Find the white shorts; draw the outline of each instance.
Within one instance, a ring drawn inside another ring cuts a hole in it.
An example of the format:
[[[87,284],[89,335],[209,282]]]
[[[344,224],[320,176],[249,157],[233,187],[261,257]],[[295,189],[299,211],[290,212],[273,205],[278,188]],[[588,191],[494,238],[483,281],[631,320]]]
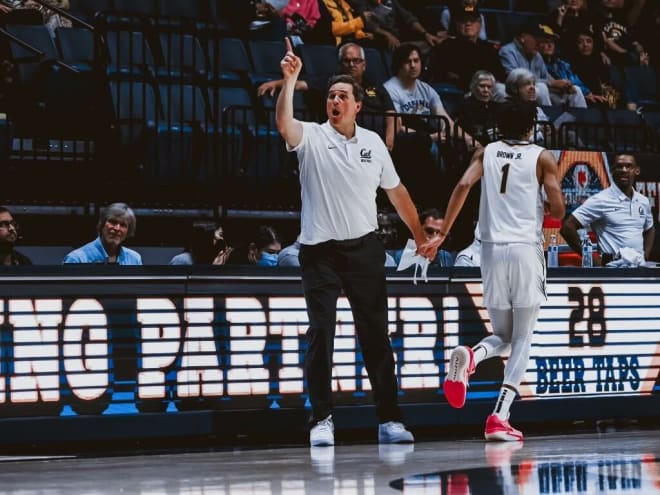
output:
[[[530,307],[542,304],[547,299],[546,292],[546,279],[545,262],[542,244],[505,243],[496,243],[482,242],[481,249],[481,268],[484,296],[484,307],[498,309],[509,309],[513,307]]]

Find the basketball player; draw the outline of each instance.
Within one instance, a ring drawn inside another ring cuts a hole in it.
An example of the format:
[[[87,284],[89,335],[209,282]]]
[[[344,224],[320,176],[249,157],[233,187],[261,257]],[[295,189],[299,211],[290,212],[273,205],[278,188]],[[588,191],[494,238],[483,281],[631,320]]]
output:
[[[482,179],[479,215],[481,247],[481,268],[484,292],[484,304],[488,310],[494,334],[485,338],[473,348],[460,346],[452,351],[444,389],[447,400],[453,407],[462,408],[465,402],[468,379],[480,362],[489,358],[510,353],[504,372],[503,382],[493,413],[486,420],[485,435],[486,440],[521,441],[524,435],[509,424],[509,409],[516,395],[528,362],[532,335],[542,301],[546,300],[545,287],[545,268],[542,238],[543,203],[542,186],[545,190],[551,216],[560,219],[566,214],[559,182],[557,164],[552,154],[543,148],[529,142],[533,131],[536,109],[533,103],[517,101],[503,103],[498,125],[504,139],[487,145],[485,149],[476,151],[467,170],[456,186],[450,198],[445,217],[445,231],[438,233],[439,244],[443,242],[461,209],[472,186]]]

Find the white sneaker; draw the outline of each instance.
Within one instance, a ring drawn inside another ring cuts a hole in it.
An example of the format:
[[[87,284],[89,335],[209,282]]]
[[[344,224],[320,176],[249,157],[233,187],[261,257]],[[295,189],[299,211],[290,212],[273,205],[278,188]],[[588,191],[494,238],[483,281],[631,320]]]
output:
[[[329,416],[315,424],[310,431],[310,446],[330,446],[334,445],[334,426],[331,414]]]
[[[411,432],[407,430],[401,422],[393,421],[379,424],[379,430],[378,435],[379,443],[389,444],[402,443],[414,443],[414,438]]]

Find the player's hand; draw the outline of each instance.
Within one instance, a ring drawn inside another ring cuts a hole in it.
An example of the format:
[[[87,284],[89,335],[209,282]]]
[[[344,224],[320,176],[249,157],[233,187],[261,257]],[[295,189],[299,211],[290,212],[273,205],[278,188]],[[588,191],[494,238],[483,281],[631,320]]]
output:
[[[286,50],[286,54],[280,63],[284,79],[291,79],[296,80],[301,72],[302,66],[302,62],[301,58],[295,55],[289,38],[285,38]]]

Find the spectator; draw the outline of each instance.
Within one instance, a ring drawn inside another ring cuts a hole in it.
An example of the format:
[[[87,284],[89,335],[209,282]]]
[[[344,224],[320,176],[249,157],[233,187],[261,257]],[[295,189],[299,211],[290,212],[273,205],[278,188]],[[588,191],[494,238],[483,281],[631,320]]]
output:
[[[590,26],[593,22],[593,17],[588,9],[588,4],[587,0],[563,0],[562,4],[552,11],[550,23],[553,29],[559,35],[559,42],[560,52],[564,57],[571,58],[575,54],[577,38],[581,31]]]
[[[484,70],[490,72],[499,81],[504,81],[506,76],[495,47],[490,43],[478,38],[481,27],[481,14],[475,9],[466,9],[455,13],[452,18],[456,26],[456,37],[448,39],[435,49],[432,54],[430,66],[430,77],[436,82],[452,84],[464,91],[468,91],[471,78],[477,70]],[[502,101],[505,97],[503,84],[499,83],[496,88],[496,101]]]
[[[384,88],[380,81],[370,81],[366,74],[366,60],[364,50],[361,46],[354,43],[347,43],[338,48],[338,74],[349,74],[364,90],[362,112],[370,114],[383,114],[389,112],[394,112],[394,106],[388,92]],[[315,109],[320,109],[324,107],[324,100],[326,89],[327,78],[324,76],[296,81],[295,89],[299,91],[310,91],[311,106]],[[283,79],[265,82],[257,88],[258,96],[268,93],[272,95],[282,87]],[[390,151],[394,145],[395,127],[394,118],[385,119],[385,141],[387,146]],[[371,118],[371,123],[366,116],[367,122],[367,128],[378,127],[375,118]]]
[[[293,243],[283,248],[278,254],[278,260],[277,265],[283,267],[300,267],[299,256],[300,247],[300,243],[298,239]]]
[[[319,7],[318,0],[289,0],[279,12],[279,15],[286,21],[287,35],[300,37],[303,41],[313,31],[321,17]]]
[[[2,22],[7,24],[12,23],[20,24],[29,23],[43,23],[48,29],[53,38],[55,35],[55,30],[59,27],[71,27],[72,22],[56,12],[38,3],[31,0],[0,0],[0,13],[8,15],[4,18]],[[69,0],[47,0],[48,4],[61,10],[69,10]]]
[[[480,142],[483,146],[497,139],[497,126],[498,112],[500,105],[498,102],[493,101],[493,89],[497,83],[494,76],[490,72],[479,70],[474,75],[470,83],[469,95],[457,111],[456,118],[456,123],[467,132]]]
[[[538,87],[535,76],[528,69],[519,68],[511,71],[508,76],[505,85],[507,94],[511,99],[516,100],[527,101],[536,103],[538,99],[536,95],[536,91]],[[546,129],[537,122],[550,122],[550,120],[541,107],[537,103],[536,108],[536,123],[532,137],[533,141],[539,143],[545,143],[546,139]]]
[[[278,255],[282,248],[280,239],[274,228],[266,225],[261,225],[258,229],[256,241],[251,243],[248,248],[248,263],[260,266],[274,267],[278,265]]]
[[[19,225],[15,220],[10,210],[4,206],[0,206],[0,265],[8,266],[17,265],[32,265],[31,260],[26,256],[15,250],[15,244],[19,237],[18,233],[19,229]]]
[[[431,208],[422,212],[420,216],[420,222],[424,231],[426,239],[429,240],[440,233],[444,231],[443,226],[444,222],[443,218],[443,214],[438,208]],[[444,267],[451,267],[455,263],[451,252],[444,249],[439,249],[436,256],[433,261],[430,262],[431,266]],[[395,259],[397,266],[401,257],[402,249],[396,253]]]
[[[284,19],[280,17],[276,8],[268,2],[263,0],[226,0],[220,13],[232,28],[232,35],[242,39],[269,40],[281,40],[286,34],[286,24]]]
[[[440,23],[449,34],[453,35],[457,35],[456,25],[451,21],[455,21],[455,17],[470,11],[478,11],[479,0],[453,0],[441,13]],[[488,39],[486,28],[486,23],[483,14],[479,13],[479,21],[478,25],[479,27],[478,38],[484,41]]]
[[[227,246],[224,236],[224,232],[222,227],[213,222],[196,223],[193,224],[184,252],[175,256],[170,260],[169,265],[187,265],[202,264],[225,265],[234,248]]]
[[[539,49],[549,73],[554,79],[555,83],[560,81],[564,82],[566,88],[564,95],[581,93],[589,104],[594,105],[606,103],[606,98],[591,91],[573,70],[569,62],[559,57],[557,53],[556,38],[549,30],[545,36],[541,36],[538,41]],[[555,94],[554,90],[551,95]]]
[[[571,66],[576,74],[590,90],[591,94],[602,97],[607,104],[612,107],[616,107],[620,94],[614,89],[610,83],[610,75],[608,67],[603,61],[600,53],[596,50],[595,45],[594,34],[591,27],[584,27],[576,37],[576,48],[571,59]]]
[[[454,123],[446,111],[438,94],[431,86],[420,79],[422,64],[420,52],[416,46],[405,43],[394,51],[392,61],[392,70],[395,75],[383,84],[392,99],[396,112],[402,114],[393,153],[397,171],[410,189],[413,196],[423,205],[433,204],[439,200],[438,184],[444,186],[447,181],[443,180],[444,165],[440,153],[441,147],[454,132]],[[472,137],[456,129],[458,135],[468,143],[474,143]],[[448,160],[449,164],[459,163],[457,159]],[[453,152],[448,146],[442,151]],[[434,115],[441,118],[427,118]],[[413,156],[415,162],[410,163]],[[444,191],[440,191],[441,198]]]
[[[631,28],[626,13],[623,0],[601,0],[599,11],[595,21],[595,32],[598,39],[603,41],[603,52],[613,64],[618,66],[637,65],[646,60],[648,56],[643,47],[636,38],[635,34]]]
[[[536,81],[536,89],[537,101],[540,105],[567,104],[572,107],[578,107],[583,108],[587,106],[581,90],[566,79],[554,79],[547,70],[544,60],[538,50],[538,40],[554,36],[552,29],[546,25],[535,23],[526,23],[520,30],[518,36],[510,43],[503,46],[500,51],[500,57],[505,70],[509,74],[514,68],[525,68],[534,74]]]
[[[361,15],[355,10],[347,0],[322,0],[323,3],[331,19],[331,30],[337,46],[349,42],[368,42],[374,39],[374,33],[375,25],[373,21],[373,14],[370,12],[366,12]]]
[[[415,16],[397,0],[353,0],[359,12],[371,12],[374,25],[374,32],[382,47],[391,50],[396,49],[402,41],[409,42],[421,39],[418,45],[422,53],[427,53],[430,48],[442,42],[440,38],[426,30]]]
[[[611,172],[614,182],[611,186],[590,197],[564,220],[561,233],[570,247],[577,253],[581,253],[581,245],[577,230],[583,228],[590,228],[597,234],[601,259],[596,258],[595,265],[605,265],[614,259],[625,248],[631,248],[645,259],[649,260],[655,237],[654,220],[649,200],[634,189],[635,180],[641,171],[634,156],[627,154],[620,154],[615,157],[611,165]]]
[[[84,263],[129,265],[142,265],[142,260],[139,253],[124,246],[125,240],[135,234],[136,226],[136,218],[132,209],[123,203],[113,203],[102,210],[97,226],[98,238],[67,254],[63,260],[63,264]]]

